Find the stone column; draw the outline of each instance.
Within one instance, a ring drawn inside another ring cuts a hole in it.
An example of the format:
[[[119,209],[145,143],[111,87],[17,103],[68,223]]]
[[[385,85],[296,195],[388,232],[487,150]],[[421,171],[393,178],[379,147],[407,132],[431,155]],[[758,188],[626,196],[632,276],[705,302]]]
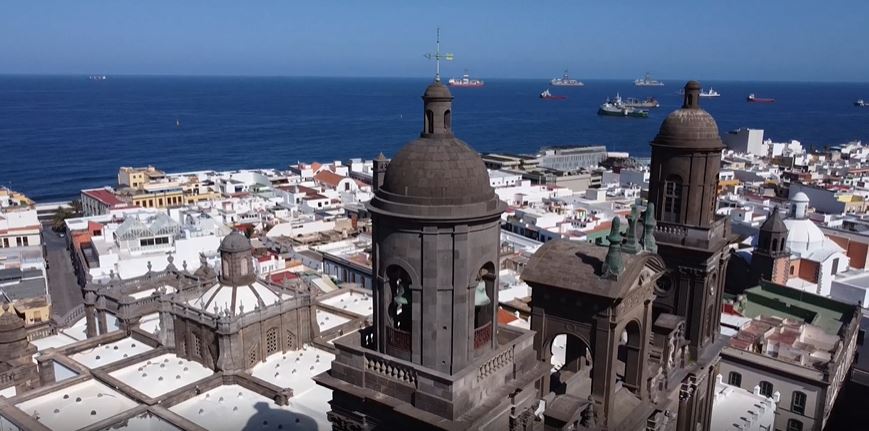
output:
[[[54,360],[52,355],[48,354],[42,354],[36,358],[38,369],[40,386],[45,386],[54,383],[56,379],[54,367]]]

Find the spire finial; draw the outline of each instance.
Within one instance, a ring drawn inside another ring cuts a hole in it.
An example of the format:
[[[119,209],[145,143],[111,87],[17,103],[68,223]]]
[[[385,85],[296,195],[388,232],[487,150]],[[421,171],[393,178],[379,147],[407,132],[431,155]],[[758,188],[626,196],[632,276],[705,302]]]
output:
[[[700,109],[699,101],[700,97],[701,84],[697,81],[692,80],[685,84],[684,90],[683,109]]]
[[[621,248],[622,236],[620,232],[620,220],[617,215],[613,220],[610,234],[606,237],[609,242],[609,249],[605,258],[603,277],[615,280],[620,276],[624,269],[621,253]]]
[[[631,209],[631,213],[628,217],[628,227],[626,232],[625,241],[622,250],[627,253],[632,254],[638,254],[642,249],[638,243],[636,227],[640,217],[638,207],[634,204]]]
[[[454,57],[452,53],[448,53],[440,54],[439,26],[437,27],[436,38],[436,49],[435,53],[429,53],[425,54],[425,57],[431,60],[435,60],[436,64],[436,68],[435,81],[440,83],[440,60],[452,61]]]
[[[643,248],[650,253],[657,253],[657,246],[655,240],[654,233],[656,226],[656,221],[654,217],[655,208],[653,202],[648,202],[644,216],[644,220],[643,244]]]

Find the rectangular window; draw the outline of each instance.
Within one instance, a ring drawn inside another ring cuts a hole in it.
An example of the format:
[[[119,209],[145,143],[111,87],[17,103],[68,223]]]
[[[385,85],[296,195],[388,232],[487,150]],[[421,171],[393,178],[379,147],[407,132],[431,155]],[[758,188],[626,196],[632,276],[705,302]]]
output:
[[[22,237],[16,237],[16,245],[19,247],[23,246],[22,245]]]
[[[789,431],[802,431],[803,427],[803,423],[798,420],[794,419],[789,419],[787,423],[787,427],[786,430]]]
[[[792,397],[791,411],[801,415],[805,413],[806,403],[807,398],[806,394],[798,391],[794,391]]]
[[[773,393],[773,385],[769,382],[765,381],[761,381],[759,384],[760,394],[765,396],[768,397],[772,397]]]
[[[24,246],[28,246],[29,244],[29,238],[27,237],[23,237],[23,244]]]
[[[728,378],[728,384],[729,384],[733,386],[741,387],[741,374],[736,372],[730,372]]]

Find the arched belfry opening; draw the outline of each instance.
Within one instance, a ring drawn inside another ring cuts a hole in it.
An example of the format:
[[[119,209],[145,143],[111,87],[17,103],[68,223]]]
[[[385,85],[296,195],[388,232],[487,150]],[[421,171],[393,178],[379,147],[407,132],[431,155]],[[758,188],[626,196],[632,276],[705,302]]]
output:
[[[412,350],[413,316],[412,291],[412,281],[408,272],[398,265],[391,265],[386,270],[385,300],[388,301],[387,308],[386,340],[387,350],[397,357],[409,358]]]
[[[473,344],[475,350],[479,352],[487,347],[491,346],[496,323],[494,318],[497,305],[495,296],[495,286],[496,276],[494,272],[494,264],[488,263],[478,271],[475,281],[471,287],[472,291],[469,296],[473,298],[474,329]]]

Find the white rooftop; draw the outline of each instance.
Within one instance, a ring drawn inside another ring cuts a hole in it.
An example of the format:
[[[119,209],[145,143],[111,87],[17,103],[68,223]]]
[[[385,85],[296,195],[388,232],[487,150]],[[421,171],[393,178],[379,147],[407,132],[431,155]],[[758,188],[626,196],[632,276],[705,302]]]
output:
[[[339,315],[330,312],[317,309],[316,312],[316,317],[317,321],[320,331],[326,331],[341,325],[349,321],[349,319]]]
[[[274,354],[268,357],[265,362],[259,363],[251,369],[251,374],[255,377],[269,382],[281,387],[289,387],[294,391],[294,398],[317,386],[313,381],[311,377],[329,369],[335,356],[327,351],[308,346],[300,350]]]
[[[158,334],[160,320],[159,313],[152,313],[141,317],[138,324],[139,328],[146,332],[156,335]]]
[[[365,317],[373,314],[373,299],[370,294],[350,291],[332,297],[321,300],[320,303]]]
[[[17,405],[19,409],[32,416],[41,423],[52,430],[64,431],[83,428],[136,407],[137,403],[105,385],[94,380],[88,380],[70,387],[54,391]]]
[[[148,412],[146,412],[139,415],[131,417],[124,422],[123,425],[118,427],[128,431],[174,431],[181,429],[177,427],[157,416],[153,415]]]
[[[204,367],[199,363],[180,358],[175,353],[168,353],[146,361],[140,362],[113,372],[109,374],[149,397],[155,398],[212,375],[213,371]]]
[[[147,289],[142,291],[129,294],[128,295],[135,299],[140,299],[152,296],[157,290],[156,288]],[[168,285],[163,286],[167,294],[173,293],[177,290],[173,287]]]
[[[318,412],[310,412],[305,406],[296,404],[294,397],[289,406],[278,406],[270,399],[238,385],[225,385],[213,389],[170,408],[175,413],[206,429],[212,430],[227,429],[243,429],[268,431],[275,430],[331,430],[331,425],[325,418],[325,410]]]
[[[42,338],[32,340],[31,343],[40,351],[50,348],[60,348],[78,341],[80,341],[61,332],[57,334]]]
[[[102,345],[83,351],[77,353],[71,356],[72,359],[91,369],[101,367],[121,360],[142,353],[152,350],[152,347],[130,337],[127,337],[115,342]]]
[[[754,393],[738,387],[722,383],[719,379],[716,383],[711,422],[711,430],[748,430],[757,431],[773,429],[775,418],[776,405],[772,398],[768,398],[758,393]]]

